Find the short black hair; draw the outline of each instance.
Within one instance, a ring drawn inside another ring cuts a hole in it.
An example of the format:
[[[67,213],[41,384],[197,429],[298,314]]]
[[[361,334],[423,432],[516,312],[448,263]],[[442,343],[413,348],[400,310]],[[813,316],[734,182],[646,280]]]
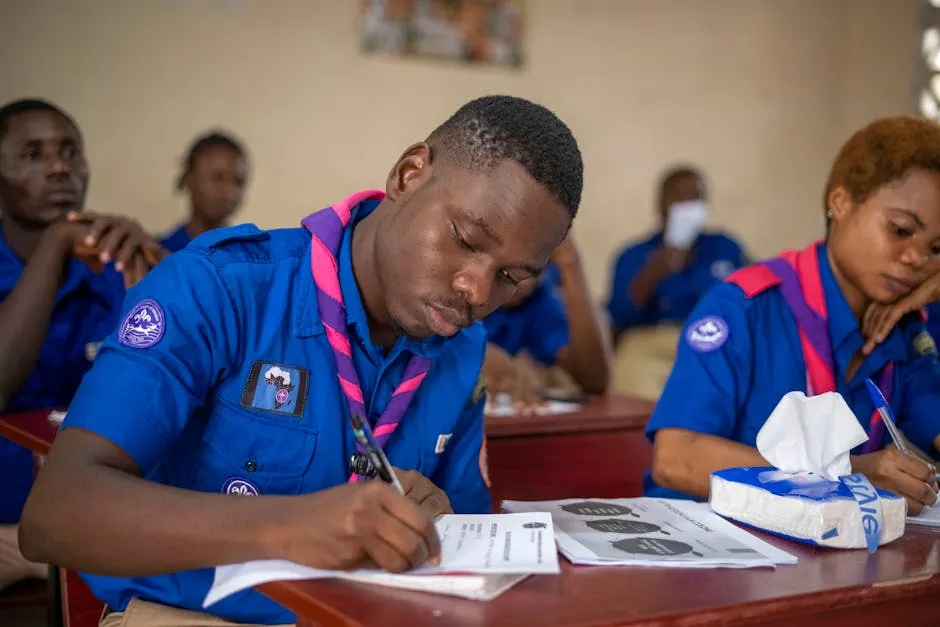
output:
[[[61,108],[45,100],[29,98],[12,101],[0,107],[0,141],[7,135],[10,118],[29,112],[43,111],[52,112],[59,115],[70,123],[80,138],[81,132],[75,120]]]
[[[704,176],[700,170],[693,166],[685,164],[671,166],[661,174],[658,190],[660,195],[664,194],[667,187],[677,179],[686,176],[694,176],[704,181]]]
[[[580,203],[583,185],[583,164],[580,149],[570,129],[549,109],[525,99],[506,95],[492,95],[475,99],[462,106],[453,115],[430,134],[427,140],[432,147],[439,146],[459,165],[475,170],[485,170],[496,167],[503,160],[512,160],[522,165],[533,179],[547,188],[566,208],[571,218],[575,217]]]
[[[200,154],[204,151],[212,148],[221,147],[231,150],[247,161],[247,153],[241,144],[228,133],[216,130],[208,132],[196,138],[189,147],[182,163],[182,170],[177,180],[176,189],[182,191],[187,176],[191,173]]]

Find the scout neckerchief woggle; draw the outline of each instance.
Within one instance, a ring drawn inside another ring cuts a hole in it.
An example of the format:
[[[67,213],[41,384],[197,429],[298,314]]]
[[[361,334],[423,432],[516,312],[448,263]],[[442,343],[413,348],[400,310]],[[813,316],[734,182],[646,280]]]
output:
[[[368,419],[358,375],[352,357],[346,322],[346,310],[339,281],[338,256],[345,228],[349,225],[352,209],[363,201],[383,198],[385,193],[375,190],[367,190],[353,195],[343,201],[303,218],[302,225],[312,234],[311,269],[318,290],[317,299],[320,317],[332,350],[338,380],[347,402],[350,415],[359,415],[364,421]],[[432,360],[413,354],[406,365],[402,379],[395,389],[385,409],[372,428],[379,445],[384,449],[386,443],[397,427],[412,398],[428,372]],[[362,480],[363,476],[353,471],[349,482]],[[357,441],[356,448],[360,456],[366,453]]]

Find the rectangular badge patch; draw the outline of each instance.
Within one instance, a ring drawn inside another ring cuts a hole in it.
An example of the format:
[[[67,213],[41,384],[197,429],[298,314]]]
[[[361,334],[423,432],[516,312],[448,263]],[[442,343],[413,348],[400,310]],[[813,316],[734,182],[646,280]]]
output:
[[[243,407],[286,415],[298,418],[303,415],[309,384],[309,370],[302,368],[271,362],[255,361],[252,366],[242,394],[240,403]]]

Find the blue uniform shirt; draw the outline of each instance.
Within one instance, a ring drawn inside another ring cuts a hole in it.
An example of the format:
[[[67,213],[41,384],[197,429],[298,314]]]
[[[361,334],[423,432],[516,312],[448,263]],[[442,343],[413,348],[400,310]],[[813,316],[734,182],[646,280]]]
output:
[[[806,390],[806,369],[795,319],[777,287],[748,299],[736,285],[724,282],[710,290],[693,311],[685,333],[680,340],[676,363],[646,429],[651,440],[659,428],[680,428],[703,433],[755,446],[757,433],[785,393]],[[829,315],[829,329],[834,355],[836,387],[866,431],[874,408],[863,379],[873,377],[890,361],[895,361],[893,392],[890,405],[904,434],[926,453],[933,451],[933,440],[940,432],[940,363],[922,323],[913,316],[906,317],[861,366],[849,384],[843,376],[852,358],[864,343],[860,328],[837,284],[823,246],[818,249],[820,271]],[[681,497],[685,495],[656,485],[647,476],[646,495]],[[699,328],[706,318],[713,322],[710,326],[711,341],[704,346],[701,332],[691,337],[689,331]]]
[[[645,307],[639,307],[628,297],[629,286],[647,262],[650,257],[663,243],[662,233],[658,233],[644,241],[627,247],[618,257],[614,266],[612,284],[607,309],[613,323],[619,329],[641,326],[651,326],[661,323],[683,323],[699,300],[709,288],[729,274],[747,264],[746,254],[740,245],[728,236],[720,233],[705,233],[698,238],[689,264],[679,272],[665,278],[656,286],[654,294]]]
[[[190,243],[191,239],[184,225],[182,225],[163,237],[160,241],[162,246],[172,253],[172,252],[176,252],[184,248]]]
[[[931,334],[935,341],[940,341],[940,302],[928,305],[927,310],[928,317],[927,324],[927,329]]]
[[[96,274],[84,263],[73,259],[68,263],[62,283],[57,291],[48,329],[37,362],[22,388],[10,399],[4,411],[11,412],[67,406],[92,362],[99,344],[116,326],[121,303],[125,293],[122,276],[109,265],[101,275]],[[26,449],[0,437],[0,466],[3,470],[2,487],[0,491],[0,524],[12,524],[18,521],[33,479],[32,454]],[[26,267],[6,242],[0,221],[0,302],[8,298]]]
[[[314,492],[347,483],[355,447],[345,399],[338,384],[332,353],[320,320],[310,262],[310,234],[302,228],[262,231],[251,224],[204,233],[181,251],[165,259],[127,295],[124,320],[103,345],[96,362],[70,406],[64,427],[81,427],[105,437],[127,451],[150,481],[210,493],[292,495]],[[450,338],[434,337],[422,342],[401,338],[387,354],[370,341],[367,321],[352,268],[350,227],[344,234],[339,255],[340,286],[345,300],[352,350],[370,419],[375,420],[386,406],[412,352],[432,358],[434,363],[385,449],[395,467],[418,470],[446,492],[456,513],[491,512],[490,494],[484,482],[483,401],[476,388],[485,350],[485,331],[478,323]],[[83,576],[98,598],[121,611],[133,597],[199,611],[213,577],[212,568],[156,577],[130,578]],[[270,624],[291,623],[296,619],[288,610],[251,589],[228,598],[208,609],[229,621]],[[353,223],[378,203],[367,201],[354,210]]]
[[[563,306],[555,294],[555,287],[542,278],[537,289],[518,307],[510,308],[502,307],[483,319],[488,341],[498,346],[511,355],[515,355],[523,349],[527,350],[536,360],[547,366],[554,365],[557,354],[569,341],[569,329],[567,316]]]

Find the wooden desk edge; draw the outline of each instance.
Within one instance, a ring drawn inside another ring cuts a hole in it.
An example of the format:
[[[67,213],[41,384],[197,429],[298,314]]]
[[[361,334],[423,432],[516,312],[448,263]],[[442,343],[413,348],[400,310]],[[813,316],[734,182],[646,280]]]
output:
[[[935,598],[940,592],[940,572],[928,576],[889,582],[880,582],[790,596],[781,596],[705,609],[684,610],[674,613],[660,612],[630,619],[625,617],[612,619],[610,624],[639,626],[646,625],[680,625],[693,618],[696,625],[714,621],[726,621],[732,619],[739,622],[796,619],[849,608],[860,608],[885,602],[894,602],[918,598]],[[295,585],[302,582],[276,582],[260,585],[255,588],[273,600],[289,608],[302,603],[316,612],[298,615],[298,624],[303,620],[324,627],[363,627],[363,623],[349,616],[340,608],[335,607],[297,589]]]
[[[322,627],[362,627],[360,623],[346,616],[340,608],[333,607],[301,592],[295,586],[287,585],[298,582],[273,582],[256,586],[255,589],[276,602],[286,607],[297,614],[297,621],[299,625],[302,619]],[[302,615],[298,614],[293,608],[297,605],[295,601],[316,609],[315,615],[309,613]]]
[[[21,430],[14,425],[0,419],[0,436],[8,439],[40,455],[48,455],[51,448],[50,443],[41,438],[36,437],[32,434],[26,431]]]

